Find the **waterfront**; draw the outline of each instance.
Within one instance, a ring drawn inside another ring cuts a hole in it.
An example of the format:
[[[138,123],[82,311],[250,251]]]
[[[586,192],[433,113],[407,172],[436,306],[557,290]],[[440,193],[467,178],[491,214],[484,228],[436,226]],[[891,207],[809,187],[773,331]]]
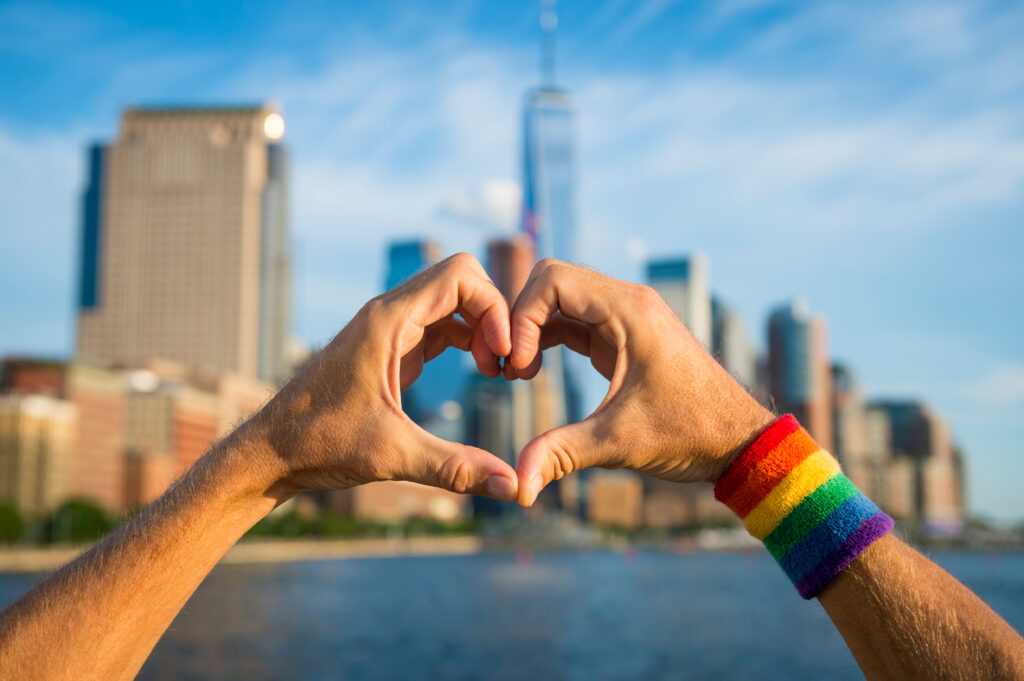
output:
[[[174,679],[495,679],[830,679],[862,679],[854,661],[817,602],[801,601],[774,562],[764,553],[681,555],[655,552],[526,554],[490,553],[219,566],[202,585],[159,644],[138,678],[154,681]],[[1024,553],[937,553],[934,558],[983,597],[1018,630],[1024,629]],[[7,604],[32,585],[39,575],[0,575],[0,604]]]

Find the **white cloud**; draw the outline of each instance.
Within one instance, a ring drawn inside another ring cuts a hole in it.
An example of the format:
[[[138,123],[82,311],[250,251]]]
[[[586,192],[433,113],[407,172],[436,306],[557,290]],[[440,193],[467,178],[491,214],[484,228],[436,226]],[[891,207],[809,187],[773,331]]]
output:
[[[746,222],[752,234],[800,234],[811,228],[835,233],[919,229],[934,225],[952,210],[1013,199],[1024,180],[1024,137],[1016,131],[1016,122],[987,112],[969,112],[953,120],[938,120],[928,111],[834,114],[843,105],[841,96],[822,97],[825,84],[813,81],[753,81],[738,74],[710,74],[694,70],[666,77],[594,78],[584,83],[579,95],[584,126],[582,136],[591,165],[584,172],[586,188],[600,205],[596,213],[670,226],[663,217],[651,216],[653,205],[661,214],[686,216],[689,221],[712,224],[733,221]]]
[[[1001,406],[1024,406],[1024,364],[1012,363],[1006,363],[993,368],[967,388],[969,394],[980,403]]]
[[[635,237],[629,237],[625,243],[625,252],[629,259],[639,264],[645,263],[650,255],[650,248],[643,239]]]
[[[519,221],[522,202],[522,191],[520,185],[514,181],[502,178],[491,178],[469,191],[446,200],[440,207],[440,214],[465,221],[471,224],[502,231],[514,231]]]

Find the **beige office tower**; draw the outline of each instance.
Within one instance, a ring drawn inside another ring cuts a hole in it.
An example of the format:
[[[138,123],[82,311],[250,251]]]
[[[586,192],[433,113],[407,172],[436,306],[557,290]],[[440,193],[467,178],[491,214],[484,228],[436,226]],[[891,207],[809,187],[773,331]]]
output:
[[[90,148],[88,181],[84,199],[77,351],[79,359],[117,366],[140,366],[155,358],[171,359],[197,371],[228,371],[269,382],[281,382],[288,374],[286,346],[290,323],[290,269],[286,213],[286,155],[280,140],[284,131],[284,119],[271,105],[231,108],[128,109],[123,114],[118,138],[110,144]]]

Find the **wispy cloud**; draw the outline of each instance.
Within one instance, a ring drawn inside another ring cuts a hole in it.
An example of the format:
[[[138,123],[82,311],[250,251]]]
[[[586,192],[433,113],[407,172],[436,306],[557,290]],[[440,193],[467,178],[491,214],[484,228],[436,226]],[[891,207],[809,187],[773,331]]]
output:
[[[990,370],[970,387],[969,394],[975,399],[984,404],[1003,406],[1013,406],[1024,407],[1024,364],[1010,363],[996,366]]]
[[[467,192],[454,196],[443,203],[440,208],[440,214],[493,230],[510,231],[515,229],[519,220],[522,202],[522,191],[520,185],[512,180],[501,178],[493,178]]]

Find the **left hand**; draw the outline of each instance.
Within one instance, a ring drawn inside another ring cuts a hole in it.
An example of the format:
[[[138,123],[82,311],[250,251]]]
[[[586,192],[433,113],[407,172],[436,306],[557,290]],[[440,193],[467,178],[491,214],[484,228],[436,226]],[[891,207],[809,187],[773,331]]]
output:
[[[256,417],[250,425],[267,444],[263,460],[276,495],[287,497],[301,491],[339,489],[379,480],[407,480],[462,493],[472,493],[505,500],[517,498],[517,475],[510,465],[487,451],[435,437],[414,423],[402,410],[401,393],[417,379],[426,363],[450,346],[472,353],[480,371],[491,378],[501,374],[500,358],[511,353],[508,305],[475,257],[459,253],[434,266],[400,286],[368,302],[351,321]]]

